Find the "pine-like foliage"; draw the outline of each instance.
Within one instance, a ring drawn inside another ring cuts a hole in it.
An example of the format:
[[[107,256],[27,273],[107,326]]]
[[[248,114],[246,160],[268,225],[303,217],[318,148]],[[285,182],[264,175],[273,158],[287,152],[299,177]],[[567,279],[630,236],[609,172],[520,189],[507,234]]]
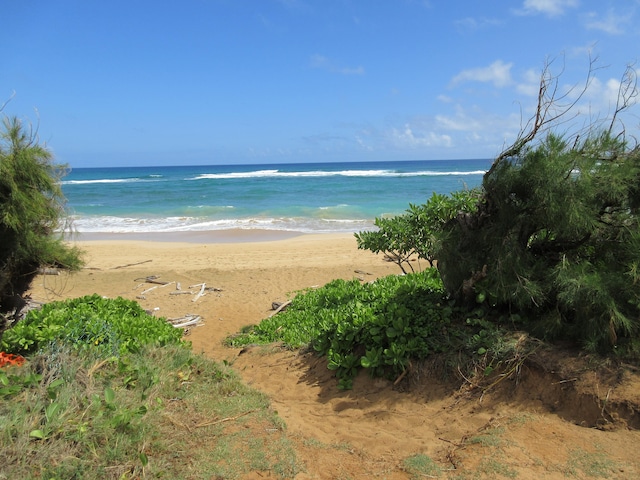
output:
[[[640,333],[640,151],[605,131],[580,142],[569,142],[551,133],[537,146],[524,148],[511,157],[501,159],[483,178],[483,195],[476,212],[461,214],[446,225],[441,234],[437,254],[438,266],[447,290],[460,301],[487,302],[528,319],[527,324],[547,337],[577,340],[591,350],[613,348],[637,338]]]
[[[52,155],[46,148],[38,144],[17,118],[4,118],[3,130],[0,134],[0,315],[16,308],[20,295],[27,290],[39,267],[46,266],[57,266],[72,269],[80,267],[79,251],[65,244],[60,233],[65,219],[64,200],[60,185],[60,179],[64,172],[63,167],[52,163]],[[0,321],[0,335],[3,326]]]

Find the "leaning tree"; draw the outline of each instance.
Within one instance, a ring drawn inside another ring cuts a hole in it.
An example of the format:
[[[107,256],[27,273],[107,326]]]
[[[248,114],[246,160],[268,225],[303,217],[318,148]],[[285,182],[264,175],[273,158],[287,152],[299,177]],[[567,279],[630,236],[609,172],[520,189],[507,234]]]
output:
[[[559,95],[558,77],[550,75],[548,66],[542,71],[536,112],[512,145],[499,154],[483,179],[480,199],[475,210],[460,213],[441,229],[435,254],[446,289],[458,302],[467,304],[488,303],[503,313],[503,318],[516,319],[543,336],[577,341],[590,350],[605,350],[632,345],[640,333],[640,150],[627,134],[618,116],[633,105],[638,93],[635,70],[629,66],[620,85],[617,105],[608,120],[593,121],[575,133],[558,134],[559,129],[570,125],[576,105],[588,87],[570,97]]]

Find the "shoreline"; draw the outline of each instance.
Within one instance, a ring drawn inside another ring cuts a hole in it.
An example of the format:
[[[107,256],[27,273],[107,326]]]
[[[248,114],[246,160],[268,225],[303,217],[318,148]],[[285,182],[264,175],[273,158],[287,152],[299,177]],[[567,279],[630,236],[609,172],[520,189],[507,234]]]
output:
[[[293,231],[257,229],[230,229],[224,230],[181,231],[163,232],[75,232],[66,239],[72,242],[123,242],[138,241],[172,243],[209,244],[224,243],[259,243],[292,239],[301,236],[321,236],[344,235],[341,233],[309,233]],[[354,233],[343,233],[348,236]]]

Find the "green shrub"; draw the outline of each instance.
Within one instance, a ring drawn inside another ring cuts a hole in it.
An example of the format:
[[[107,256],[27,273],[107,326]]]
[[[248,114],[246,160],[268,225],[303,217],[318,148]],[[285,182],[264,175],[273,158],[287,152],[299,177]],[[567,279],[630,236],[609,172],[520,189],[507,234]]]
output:
[[[155,345],[159,346],[180,343],[183,331],[174,327],[163,319],[147,314],[138,303],[121,298],[107,299],[96,294],[60,302],[53,302],[45,305],[39,310],[31,310],[25,318],[6,331],[0,343],[0,349],[10,353],[25,354],[32,353],[54,341],[58,341],[69,345],[76,350],[90,349],[99,351],[106,356],[117,355],[138,351],[143,345]]]
[[[376,218],[374,223],[378,230],[360,232],[355,234],[358,248],[369,250],[376,254],[382,252],[392,261],[398,265],[403,273],[407,273],[405,265],[409,267],[410,271],[415,272],[410,260],[414,257],[426,260],[429,267],[434,266],[437,234],[446,222],[457,216],[460,211],[469,212],[474,211],[480,191],[475,189],[455,192],[450,195],[433,193],[431,198],[423,205],[415,205],[411,204],[405,214],[389,218]]]
[[[367,369],[372,376],[396,377],[407,369],[411,360],[421,360],[432,354],[465,351],[472,355],[484,354],[496,344],[499,329],[484,318],[485,311],[481,309],[471,312],[454,309],[446,298],[437,269],[431,268],[418,273],[380,278],[374,282],[362,284],[358,281],[335,280],[320,288],[307,290],[295,296],[287,310],[264,320],[258,325],[246,328],[243,333],[227,338],[227,345],[238,346],[259,343],[284,342],[288,347],[296,348],[307,345],[327,356],[329,368],[336,371],[340,388],[351,389],[353,379],[361,368]]]

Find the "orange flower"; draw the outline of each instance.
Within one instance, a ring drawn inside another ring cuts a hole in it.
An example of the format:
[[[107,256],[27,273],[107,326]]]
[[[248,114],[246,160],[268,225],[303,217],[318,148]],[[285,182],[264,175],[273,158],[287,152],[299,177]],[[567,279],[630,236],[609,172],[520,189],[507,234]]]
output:
[[[0,368],[2,367],[16,365],[22,365],[25,360],[23,356],[13,354],[9,354],[4,352],[0,352]]]

